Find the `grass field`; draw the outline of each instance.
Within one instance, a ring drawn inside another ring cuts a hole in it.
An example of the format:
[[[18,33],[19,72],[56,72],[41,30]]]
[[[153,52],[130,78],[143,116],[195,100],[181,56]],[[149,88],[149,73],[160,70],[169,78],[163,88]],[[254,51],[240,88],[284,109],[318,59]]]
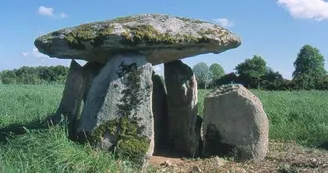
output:
[[[43,85],[39,86],[27,85],[0,85],[0,172],[8,173],[25,172],[116,172],[133,172],[133,167],[127,162],[121,162],[114,159],[113,155],[92,150],[89,146],[83,146],[69,141],[66,136],[66,130],[59,127],[53,127],[49,128],[42,123],[45,118],[55,112],[60,100],[63,88],[63,85]],[[312,147],[324,146],[328,140],[328,91],[306,91],[284,92],[277,92],[259,91],[255,90],[251,91],[260,98],[263,104],[270,121],[270,138],[281,140],[294,140],[301,144]],[[199,90],[199,112],[202,113],[202,102],[208,90]],[[13,131],[12,136],[8,136],[7,131]]]

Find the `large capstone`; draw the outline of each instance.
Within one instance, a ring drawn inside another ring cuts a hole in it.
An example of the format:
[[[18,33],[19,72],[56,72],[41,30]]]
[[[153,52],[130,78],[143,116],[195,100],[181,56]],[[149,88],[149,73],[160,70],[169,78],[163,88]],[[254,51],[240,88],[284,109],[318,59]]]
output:
[[[119,53],[126,52],[135,52],[145,55],[146,59],[154,65],[201,54],[213,53],[217,54],[230,49],[237,48],[241,43],[241,39],[234,34],[220,26],[212,23],[193,19],[157,14],[143,14],[141,15],[135,15],[117,18],[112,20],[100,21],[63,29],[49,33],[36,39],[34,43],[40,52],[48,55],[52,57],[67,59],[82,59],[88,61],[95,61],[105,63]]]
[[[205,156],[218,155],[229,155],[241,160],[253,160],[257,161],[265,158],[268,148],[268,142],[269,126],[267,116],[259,99],[248,90],[241,85],[224,85],[207,95],[204,102],[204,140],[203,151]]]
[[[80,114],[81,110],[81,105],[83,97],[84,92],[84,88],[83,69],[75,60],[72,60],[70,64],[69,72],[68,73],[65,86],[62,97],[61,102],[56,112],[50,119],[52,124],[57,124],[63,121],[67,120],[68,122],[68,129],[69,137],[72,139],[76,138],[75,137],[75,131],[77,119]]]
[[[141,55],[131,54],[118,54],[110,60],[94,79],[88,93],[87,97],[81,117],[78,132],[80,138],[87,137],[93,146],[106,150],[111,150],[116,149],[115,152],[121,157],[128,158],[136,163],[144,165],[146,160],[152,155],[154,146],[154,129],[152,109],[152,65],[146,61],[145,57]]]
[[[155,152],[159,152],[158,151],[167,147],[168,135],[168,124],[167,105],[166,92],[162,81],[160,76],[154,73],[153,74],[152,78],[153,84],[153,93],[152,100],[153,98],[152,105],[154,118],[154,122],[155,130],[154,128],[155,134]]]
[[[192,157],[197,155],[199,150],[200,130],[200,126],[199,119],[197,115],[197,82],[194,74],[191,68],[185,64],[180,61],[182,60],[177,60],[172,62],[166,63],[164,65],[165,80],[167,91],[168,119],[168,123],[169,141],[172,147],[176,150],[188,156]]]

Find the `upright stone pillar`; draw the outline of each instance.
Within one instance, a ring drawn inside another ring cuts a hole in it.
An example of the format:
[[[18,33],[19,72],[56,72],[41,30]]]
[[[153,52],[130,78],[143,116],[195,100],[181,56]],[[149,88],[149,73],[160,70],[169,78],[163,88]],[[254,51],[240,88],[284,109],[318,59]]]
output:
[[[50,118],[51,123],[56,124],[57,124],[66,119],[68,122],[68,130],[69,136],[71,139],[75,139],[75,131],[77,118],[81,111],[81,105],[83,94],[84,87],[83,81],[84,83],[83,76],[83,69],[75,60],[71,60],[70,66],[65,86],[62,97],[61,102],[55,114],[55,115]]]
[[[182,60],[176,60],[176,61],[165,63],[164,66],[165,79],[167,91],[168,117],[168,121],[169,141],[171,145],[174,149],[183,153],[191,157],[195,156],[198,154],[200,135],[200,129],[198,121],[197,110],[197,82],[194,74],[191,68],[185,64],[180,61]]]
[[[157,152],[162,149],[166,147],[167,147],[168,137],[168,124],[167,105],[166,92],[164,86],[164,85],[159,75],[157,75],[153,73],[152,79],[153,83],[153,94],[152,99],[153,99],[152,103],[152,107],[154,116],[154,123],[155,129],[154,127],[155,135],[155,152]]]
[[[92,144],[97,147],[106,150],[111,150],[115,149],[116,153],[120,156],[130,159],[136,163],[144,165],[153,153],[154,143],[154,129],[152,107],[152,65],[146,61],[145,57],[141,55],[131,54],[126,54],[122,55],[115,55],[105,66],[95,78],[89,90],[82,114],[78,131],[80,137],[85,135]]]

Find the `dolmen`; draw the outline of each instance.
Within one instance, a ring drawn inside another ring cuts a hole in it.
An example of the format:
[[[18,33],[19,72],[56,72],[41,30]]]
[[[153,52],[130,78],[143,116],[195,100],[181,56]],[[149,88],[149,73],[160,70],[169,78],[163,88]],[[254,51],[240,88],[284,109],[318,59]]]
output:
[[[125,157],[141,165],[145,165],[154,151],[155,145],[159,147],[163,143],[190,157],[197,155],[200,145],[201,118],[197,114],[197,83],[193,70],[180,60],[202,54],[212,53],[217,54],[227,50],[237,48],[241,43],[241,38],[218,25],[204,21],[167,15],[155,14],[143,14],[117,18],[112,20],[89,23],[52,32],[37,38],[34,43],[40,52],[54,58],[67,59],[72,59],[61,102],[56,113],[50,120],[55,123],[61,122],[63,118],[68,121],[69,137],[76,140],[87,141],[93,146],[108,151],[115,151],[118,156]],[[165,84],[155,76],[152,66],[164,63]],[[88,61],[84,66],[80,66],[75,60],[83,60]]]

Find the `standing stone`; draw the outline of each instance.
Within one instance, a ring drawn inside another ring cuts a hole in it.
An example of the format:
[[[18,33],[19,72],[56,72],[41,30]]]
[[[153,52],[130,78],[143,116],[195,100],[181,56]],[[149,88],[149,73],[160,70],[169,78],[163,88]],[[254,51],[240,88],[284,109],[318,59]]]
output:
[[[185,64],[180,61],[182,60],[176,60],[176,61],[165,63],[164,66],[165,79],[167,91],[168,115],[168,124],[169,140],[170,144],[174,149],[183,153],[184,154],[192,157],[198,154],[199,141],[200,137],[200,127],[197,127],[198,122],[197,111],[197,82],[194,74],[191,68]]]
[[[87,62],[83,67],[84,88],[83,95],[83,100],[86,101],[86,98],[89,91],[92,83],[94,79],[101,69],[103,68],[104,64],[99,63],[95,62]]]
[[[206,97],[204,103],[204,145],[203,151],[205,155],[232,155],[241,160],[253,160],[257,161],[265,158],[268,148],[268,142],[269,126],[267,116],[263,109],[262,104],[259,99],[248,90],[241,85],[225,85],[210,93]]]
[[[153,93],[152,100],[153,98],[152,106],[154,118],[155,144],[155,152],[167,146],[168,136],[168,124],[167,105],[166,92],[164,86],[164,85],[159,75],[153,73],[152,79],[153,83]]]
[[[74,140],[75,134],[76,124],[77,118],[80,113],[83,94],[83,69],[75,60],[71,60],[70,66],[65,86],[63,93],[63,98],[62,96],[61,102],[54,116],[52,116],[50,120],[53,124],[57,124],[61,122],[63,118],[67,118],[68,124],[68,129],[69,137]]]
[[[97,147],[106,150],[111,150],[116,149],[115,152],[121,157],[128,158],[138,164],[144,165],[146,160],[152,155],[154,146],[154,130],[152,108],[152,65],[146,61],[145,57],[141,55],[131,54],[117,55],[110,60],[106,64],[95,78],[88,93],[87,99],[82,113],[78,130],[80,137],[85,135],[92,144]]]

